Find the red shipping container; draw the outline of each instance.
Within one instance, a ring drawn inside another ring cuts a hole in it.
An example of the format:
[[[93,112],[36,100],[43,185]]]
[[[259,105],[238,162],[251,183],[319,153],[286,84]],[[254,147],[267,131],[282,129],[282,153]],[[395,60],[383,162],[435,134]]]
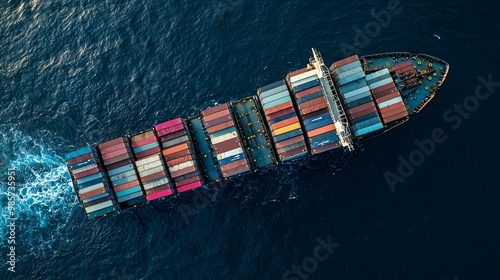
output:
[[[224,173],[223,171],[223,175],[226,179],[227,178],[231,176],[236,175],[249,170],[249,168],[247,164],[243,165],[241,165],[235,168],[227,170]]]
[[[207,128],[207,132],[210,134],[214,133],[218,131],[225,130],[223,129],[229,128],[234,126],[234,124],[233,120],[231,120],[224,123],[223,123],[210,127]]]
[[[395,85],[394,83],[390,83],[385,85],[384,85],[377,88],[371,89],[373,94],[376,94],[384,91],[390,89],[396,89]]]
[[[127,154],[128,152],[126,148],[122,148],[122,149],[105,154],[102,154],[102,158],[103,160],[107,160],[124,154]]]
[[[325,133],[335,131],[336,128],[334,124],[330,124],[330,125],[325,126],[315,129],[311,131],[307,132],[308,137],[311,138]]]
[[[134,142],[131,143],[131,146],[134,148],[142,146],[155,142],[157,142],[157,140],[156,136],[152,136],[152,137],[147,138]]]
[[[113,189],[115,193],[125,190],[130,188],[135,187],[140,185],[138,180],[135,180],[130,182],[114,187]]]
[[[375,107],[371,108],[358,112],[354,114],[350,115],[350,119],[353,120],[366,115],[377,111]]]
[[[321,97],[316,98],[299,104],[299,108],[302,109],[316,105],[325,104],[327,104],[325,98],[321,96]]]
[[[213,145],[215,151],[219,154],[238,148],[242,147],[240,142],[237,137],[236,137]]]
[[[130,164],[132,164],[132,160],[129,158],[125,160],[124,160],[111,164],[107,165],[106,168],[107,170],[111,170]]]
[[[380,111],[382,114],[386,114],[385,113],[390,111],[396,108],[403,107],[405,107],[406,108],[404,104],[404,102],[400,102],[396,103],[380,109]]]
[[[301,135],[281,141],[276,143],[276,148],[278,149],[294,144],[298,143],[302,141],[304,141],[304,137]]]
[[[105,197],[95,200],[89,202],[83,203],[85,208],[102,203],[110,200],[109,196],[108,196],[106,197]]]
[[[184,129],[165,135],[164,134],[161,138],[160,136],[160,142],[164,142],[170,140],[180,137],[181,137],[187,134],[187,131]]]
[[[152,155],[158,154],[160,153],[160,149],[159,147],[155,147],[150,149],[149,149],[142,152],[136,153],[135,155],[137,159],[140,159],[148,157]]]
[[[389,117],[393,115],[398,114],[405,112],[407,113],[407,111],[405,107],[403,106],[399,106],[401,107],[397,107],[390,111],[384,112],[384,114],[382,114],[382,117],[385,118]]]
[[[314,87],[298,92],[295,93],[295,98],[298,99],[306,96],[317,92],[322,90],[322,87],[319,85]]]
[[[275,106],[265,110],[266,115],[267,115],[283,110],[288,108],[293,107],[293,105],[291,101],[288,101],[288,102]]]
[[[73,164],[85,161],[89,159],[94,158],[93,154],[91,153],[90,153],[78,157],[67,160],[67,163],[71,165],[72,164]]]
[[[162,190],[158,192],[148,195],[146,195],[146,200],[148,201],[152,201],[161,198],[169,196],[173,194],[171,190],[169,189],[165,189],[167,190]]]
[[[167,166],[170,167],[172,167],[180,164],[183,163],[190,161],[194,160],[193,159],[191,155],[186,155],[186,156],[171,160],[167,162]]]
[[[180,187],[186,185],[199,181],[200,181],[200,177],[198,176],[194,176],[189,178],[177,181],[175,181],[175,185],[176,187]]]
[[[228,108],[210,115],[204,116],[203,119],[206,122],[208,122],[215,119],[231,115]]]
[[[384,123],[386,123],[394,121],[405,117],[408,116],[407,112],[404,112],[394,115],[388,117],[383,119]]]
[[[116,151],[121,150],[126,148],[125,144],[123,143],[121,143],[110,147],[104,148],[106,149],[100,149],[100,151],[102,155],[109,154]]]
[[[377,104],[390,100],[394,98],[402,96],[398,93],[400,92],[395,92],[375,99],[377,103]]]
[[[185,129],[183,124],[179,124],[159,130],[157,130],[157,135],[159,136],[163,136],[168,134],[173,133],[177,131],[183,130]]]
[[[301,114],[304,115],[309,114],[313,112],[327,108],[328,104],[327,106],[326,102],[323,104],[315,105],[307,108],[301,109]]]
[[[107,148],[120,143],[125,143],[125,141],[123,137],[121,137],[116,139],[108,141],[98,145],[99,150]]]
[[[300,154],[304,152],[307,152],[307,148],[305,146],[303,147],[295,148],[295,149],[279,154],[280,159],[282,160],[296,155]]]
[[[272,120],[279,117],[289,114],[296,111],[295,110],[293,107],[290,107],[283,110],[270,114],[266,114],[267,116],[268,121]]]
[[[306,72],[308,71],[308,68],[306,67],[304,68],[302,68],[289,73],[287,76],[289,79],[289,77],[293,77]]]
[[[180,193],[188,191],[202,186],[202,184],[199,180],[198,182],[196,182],[186,185],[177,188],[178,193]]]
[[[165,171],[161,171],[147,176],[141,177],[141,181],[144,183],[149,182],[156,180],[167,177]]]
[[[116,163],[120,161],[125,160],[130,158],[130,155],[127,153],[126,153],[110,159],[106,160],[104,160],[104,165],[110,165]],[[108,170],[110,170],[109,168]]]
[[[359,61],[359,59],[358,55],[355,55],[351,56],[333,63],[333,68],[338,68],[353,62],[358,61]]]
[[[369,102],[349,109],[349,114],[352,115],[358,112],[372,108],[375,108],[375,106],[374,102]]]
[[[185,149],[178,152],[170,154],[166,156],[164,155],[165,160],[170,161],[177,158],[183,157],[188,155],[192,155],[190,149]]]
[[[75,179],[80,179],[88,176],[99,172],[101,170],[97,167],[90,169],[73,175]]]
[[[161,185],[151,189],[145,190],[146,194],[147,195],[151,195],[159,192],[166,191],[171,191],[170,185],[168,184],[165,184]]]
[[[181,124],[183,123],[181,118],[178,118],[171,120],[155,125],[155,130],[157,131],[162,130],[166,128]]]
[[[80,199],[82,200],[96,196],[101,194],[106,193],[106,192],[105,188],[101,188],[88,192],[80,194]]]
[[[210,115],[228,108],[227,102],[223,104],[219,105],[205,110],[201,112],[201,115],[204,117]]]
[[[221,124],[225,122],[233,120],[231,119],[233,118],[229,115],[227,115],[222,117],[206,122],[205,123],[206,127],[211,127],[216,125]]]
[[[242,166],[247,166],[247,160],[245,158],[232,162],[231,163],[220,166],[220,168],[223,173],[226,171]]]
[[[168,148],[163,150],[162,153],[165,156],[187,149],[189,149],[189,147],[187,143],[182,143],[184,144],[181,144],[174,146]]]

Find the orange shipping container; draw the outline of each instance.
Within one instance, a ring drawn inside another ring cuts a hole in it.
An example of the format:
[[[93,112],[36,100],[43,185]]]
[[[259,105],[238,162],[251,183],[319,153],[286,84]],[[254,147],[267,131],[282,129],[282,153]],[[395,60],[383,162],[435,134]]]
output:
[[[311,131],[307,132],[308,137],[311,138],[328,132],[335,131],[335,125],[333,124],[331,124],[329,125],[315,129]]]
[[[184,143],[182,144],[168,148],[168,149],[163,150],[162,154],[165,156],[167,156],[174,153],[190,148],[189,147],[187,143]]]
[[[301,128],[300,123],[294,123],[296,124],[289,125],[278,129],[273,131],[273,132],[275,136],[295,130]]]
[[[271,130],[275,130],[291,124],[296,123],[298,122],[298,118],[295,116],[293,117],[288,119],[272,124],[271,125]]]

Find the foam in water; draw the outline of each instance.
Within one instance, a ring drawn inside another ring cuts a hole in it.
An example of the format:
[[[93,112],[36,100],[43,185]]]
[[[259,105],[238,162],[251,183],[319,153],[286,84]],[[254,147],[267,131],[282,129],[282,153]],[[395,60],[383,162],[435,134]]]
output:
[[[9,215],[7,208],[7,169],[15,170],[16,195],[14,211],[15,211],[17,234],[16,241],[30,246],[30,251],[43,249],[46,245],[50,247],[54,237],[54,233],[64,225],[70,216],[71,209],[78,204],[65,163],[64,159],[56,154],[55,150],[50,147],[56,144],[52,142],[58,138],[45,131],[36,132],[36,136],[27,136],[15,126],[0,125],[0,145],[2,149],[0,153],[0,171],[2,171],[0,186],[0,198],[1,206],[0,211],[4,219],[0,219],[0,229],[6,234],[6,226]],[[4,241],[0,247],[7,245]]]

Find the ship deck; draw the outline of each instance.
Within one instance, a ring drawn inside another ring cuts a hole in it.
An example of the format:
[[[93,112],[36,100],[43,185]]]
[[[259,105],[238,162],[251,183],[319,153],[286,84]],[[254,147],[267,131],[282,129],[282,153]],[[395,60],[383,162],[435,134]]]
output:
[[[411,62],[415,70],[419,73],[421,84],[408,88],[403,88],[401,83],[396,82],[401,93],[409,114],[418,113],[434,96],[436,91],[445,79],[449,69],[449,64],[442,60],[425,54],[412,54],[403,52],[401,53],[387,53],[374,55],[362,56],[364,69],[367,74],[384,68],[390,69],[395,65],[407,61]]]

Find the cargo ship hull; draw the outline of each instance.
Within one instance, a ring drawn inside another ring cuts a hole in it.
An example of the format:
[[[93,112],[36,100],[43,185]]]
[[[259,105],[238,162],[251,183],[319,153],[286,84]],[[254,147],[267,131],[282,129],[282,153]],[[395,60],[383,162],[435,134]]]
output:
[[[208,185],[304,157],[332,151],[351,152],[355,150],[358,143],[394,128],[408,121],[410,115],[420,112],[434,96],[448,74],[449,66],[446,62],[426,54],[388,53],[360,57],[356,55],[334,62],[329,68],[325,65],[320,53],[312,48],[312,56],[305,67],[289,73],[284,79],[259,88],[256,95],[212,107],[186,119],[178,118],[157,124],[154,128],[74,151],[66,155],[67,165],[77,196],[89,218],[104,217],[138,205],[167,198]]]

